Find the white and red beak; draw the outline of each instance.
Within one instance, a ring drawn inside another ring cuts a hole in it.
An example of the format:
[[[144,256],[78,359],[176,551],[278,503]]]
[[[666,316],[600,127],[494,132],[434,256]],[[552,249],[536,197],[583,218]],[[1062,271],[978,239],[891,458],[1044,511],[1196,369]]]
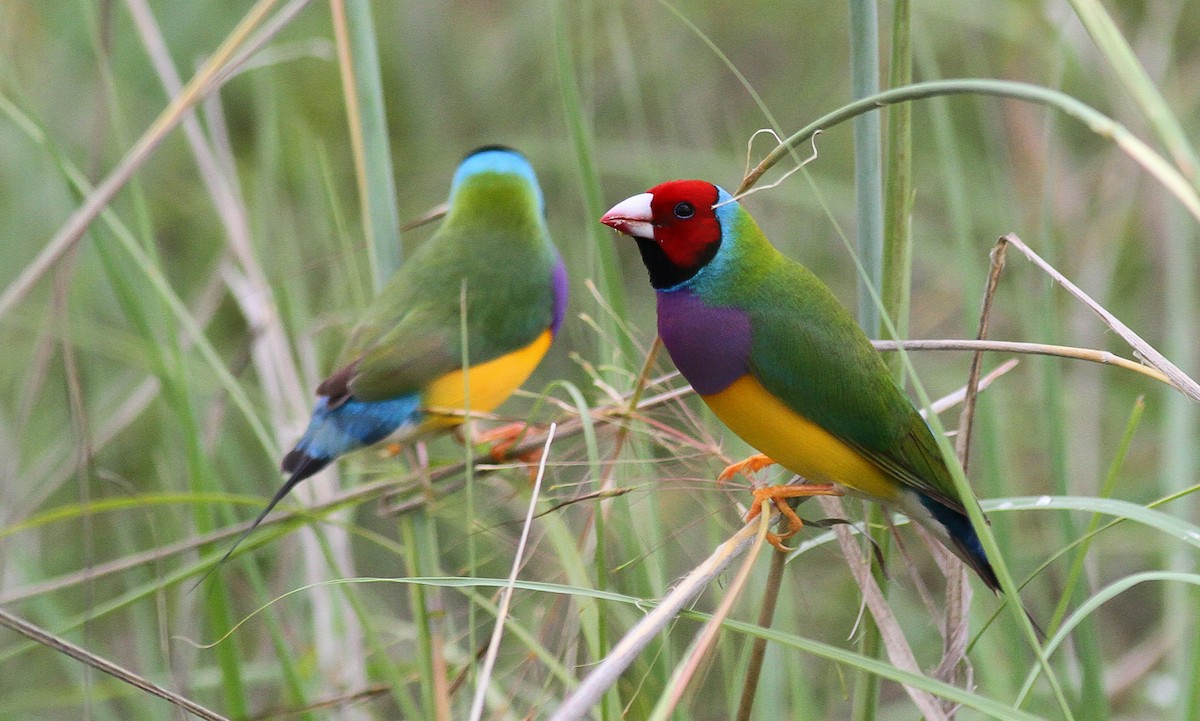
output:
[[[614,206],[601,217],[600,222],[611,227],[621,233],[634,237],[654,239],[653,214],[651,204],[654,196],[650,193],[642,193],[626,199]]]

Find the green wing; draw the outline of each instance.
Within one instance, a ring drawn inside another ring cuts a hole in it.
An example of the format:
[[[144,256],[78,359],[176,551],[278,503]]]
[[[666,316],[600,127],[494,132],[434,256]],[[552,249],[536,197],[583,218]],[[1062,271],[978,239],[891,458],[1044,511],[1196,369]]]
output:
[[[753,297],[741,307],[749,315],[753,332],[749,369],[762,385],[794,411],[822,427],[863,454],[902,483],[922,491],[960,512],[963,507],[930,429],[906,395],[894,383],[887,368],[860,327],[823,282],[799,264],[779,256],[759,283],[751,284]]]
[[[462,367],[462,289],[466,289],[466,327],[469,363],[474,366],[526,346],[551,325],[553,309],[552,273],[556,257],[540,223],[533,227],[510,223],[510,228],[487,227],[487,223],[448,223],[414,253],[372,304],[344,347],[338,369],[318,391],[335,399],[350,395],[365,401],[382,400],[417,392],[439,377]],[[502,249],[505,259],[498,263],[490,251]]]

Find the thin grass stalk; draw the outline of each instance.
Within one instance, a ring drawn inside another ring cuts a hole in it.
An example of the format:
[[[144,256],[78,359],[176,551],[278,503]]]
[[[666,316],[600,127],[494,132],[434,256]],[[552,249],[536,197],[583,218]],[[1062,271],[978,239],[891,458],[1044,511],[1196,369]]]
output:
[[[572,55],[573,46],[571,30],[567,17],[568,3],[561,1],[555,3],[555,43],[558,79],[564,111],[579,171],[585,207],[589,218],[598,220],[605,209],[599,174],[596,167],[592,134],[589,121],[585,116],[576,67]],[[587,277],[594,277],[601,292],[617,318],[628,318],[628,310],[612,235],[604,230],[598,222],[589,222],[587,226],[588,241],[585,245],[589,258]],[[605,314],[601,314],[603,337],[618,339],[619,348],[602,350],[620,350],[619,358],[614,359],[621,367],[632,368],[638,356],[632,343]]]
[[[853,122],[855,168],[856,248],[865,271],[865,278],[859,279],[858,300],[858,318],[863,328],[873,331],[879,327],[879,312],[866,286],[869,282],[876,288],[882,287],[883,251],[884,245],[882,147],[881,125],[879,115],[871,113],[857,116]],[[877,3],[873,0],[850,0],[849,8],[851,90],[855,100],[879,94],[880,65],[878,47],[880,41],[877,10]]]
[[[896,278],[884,281],[885,256],[897,250],[902,253],[905,241],[885,237],[885,203],[893,213],[892,198],[884,199],[883,154],[880,116],[869,112],[853,119],[855,210],[855,249],[863,270],[857,281],[857,313],[859,324],[873,337],[878,337],[881,312],[892,312],[886,300],[882,309],[872,301],[876,289],[897,289]],[[877,3],[873,0],[850,0],[849,7],[851,89],[854,98],[858,99],[879,94],[881,71],[878,47],[880,42]],[[878,714],[880,679],[860,668],[855,672],[852,682],[852,717],[857,721],[870,721]],[[882,638],[873,618],[865,618],[858,644],[861,655],[880,658],[883,651]],[[867,521],[873,543],[879,544],[885,555],[890,544],[882,509],[872,504],[867,513]],[[882,566],[872,560],[872,572],[884,589],[888,586]],[[891,169],[897,149],[889,146],[888,164]],[[903,271],[893,264],[891,272]]]
[[[602,508],[589,515],[580,539],[576,545],[577,551],[571,555],[562,557],[581,564],[579,571],[581,575],[587,573],[581,565],[591,563],[593,583],[598,590],[604,590],[608,583],[608,570],[606,562],[606,518]],[[581,421],[581,429],[584,437],[590,477],[602,480],[602,465],[597,437],[585,396],[575,385],[567,382],[558,382],[570,395]],[[608,619],[604,609],[597,604],[586,608],[580,615],[581,629],[593,658],[598,659],[606,657],[610,649]],[[601,717],[606,721],[619,718],[621,705],[618,690],[614,688],[605,694],[601,707]],[[629,396],[640,395],[640,391],[636,389]]]
[[[1042,435],[1047,451],[1047,467],[1052,493],[1063,496],[1071,495],[1072,465],[1068,448],[1072,445],[1067,434],[1072,422],[1062,364],[1043,363],[1041,369],[1044,423],[1041,427]],[[1079,691],[1095,682],[1099,652],[1094,646],[1095,636],[1094,618],[1083,619],[1077,631],[1076,647],[1079,651],[1075,659],[1079,664]],[[1040,310],[1034,321],[1035,333],[1048,338],[1062,336],[1065,324],[1062,306],[1055,297],[1055,290],[1051,284],[1045,284],[1037,306]],[[1055,515],[1050,525],[1054,530],[1051,536],[1059,546],[1069,547],[1079,535],[1075,517],[1070,512],[1062,512]],[[1102,700],[1090,699],[1078,692],[1075,696],[1076,711],[1083,719],[1103,721],[1106,716],[1093,716]],[[1082,602],[1087,597],[1087,588],[1076,588],[1074,597],[1061,596],[1061,601],[1069,604]]]
[[[330,8],[357,185],[373,295],[377,294],[401,264],[401,242],[399,216],[385,111],[379,56],[370,4],[365,0],[332,0]],[[352,615],[342,613],[346,626],[342,652],[333,651],[333,644],[325,644],[330,659],[356,671],[343,678],[356,687],[366,685],[365,667],[360,657],[363,651],[361,627]],[[339,543],[338,567],[350,571],[348,544]],[[332,635],[329,639],[335,645],[339,639]],[[314,605],[314,612],[323,613],[320,607]],[[326,596],[324,605],[328,606],[332,599]],[[397,688],[393,694],[403,695]]]
[[[111,208],[103,208],[99,211],[101,218],[112,231],[115,238],[150,284],[169,312],[162,312],[160,324],[173,316],[186,335],[185,343],[192,341],[222,386],[245,416],[256,437],[269,453],[276,450],[264,423],[260,418],[245,392],[230,372],[185,303],[174,291],[161,269],[156,253],[145,250],[150,242],[134,234]],[[46,149],[73,190],[85,196],[94,193],[94,189],[83,176],[82,172],[61,153],[36,122],[0,95],[0,106],[42,147]]]
[[[288,444],[296,420],[308,414],[306,396],[266,271],[259,263],[236,172],[236,166],[218,99],[215,95],[204,102],[212,140],[204,138],[194,117],[184,118],[185,132],[226,231],[237,267],[229,266],[222,273],[248,325],[254,330],[250,355],[266,392],[278,445]],[[339,602],[342,596],[322,589],[312,595],[312,626],[314,643],[324,685],[323,695],[336,695],[366,687],[361,626],[351,608]],[[310,582],[324,578],[326,569],[352,574],[348,535],[335,527],[327,539],[317,536],[314,528],[301,533],[305,571]],[[274,615],[270,616],[270,628],[281,666],[302,706],[305,698],[297,681],[300,675]],[[336,494],[337,475],[330,473],[305,485],[300,494],[310,500],[320,500]],[[169,67],[169,55],[157,62],[167,87],[178,82]],[[256,569],[250,567],[253,583],[262,594],[266,589]],[[263,146],[276,146],[278,137],[268,129]]]
[[[615,546],[624,551],[626,557],[640,559],[634,574],[629,573],[625,588],[645,597],[654,598],[663,596],[673,573],[667,569],[668,562],[659,551],[664,545],[664,529],[672,529],[672,515],[662,513],[659,494],[650,494],[639,515],[635,516],[627,499],[612,498],[601,501],[598,512],[610,527],[640,529],[637,533],[623,539],[625,543]],[[646,354],[633,388],[624,407],[626,421],[618,427],[610,457],[600,484],[600,495],[620,492],[619,476],[635,479],[653,478],[655,473],[653,442],[642,433],[633,432],[635,428],[641,430],[646,426],[639,418],[638,410],[662,349],[661,339],[656,336]],[[661,642],[655,650],[653,665],[648,671],[655,678],[645,683],[664,688],[676,663],[674,644]],[[596,568],[599,589],[605,587],[612,572],[606,559],[597,559]],[[645,473],[640,473],[632,464],[619,462],[622,456],[640,460]],[[606,627],[603,642],[608,646],[610,630]],[[598,527],[597,536],[604,537]]]
[[[1195,278],[1198,256],[1196,249],[1198,234],[1195,226],[1175,208],[1164,208],[1164,286],[1163,290],[1164,342],[1166,351],[1182,368],[1196,369],[1199,360],[1195,340],[1197,298]],[[1197,432],[1198,414],[1197,404],[1177,393],[1170,393],[1163,398],[1164,410],[1161,431],[1163,439],[1160,452],[1162,475],[1161,491],[1166,494],[1182,491],[1193,484],[1200,466]],[[1200,718],[1200,643],[1181,643],[1173,653],[1173,661],[1168,667],[1173,669],[1183,695],[1176,717],[1179,721]],[[1185,585],[1173,585],[1165,592],[1163,618],[1172,624],[1177,623],[1182,638],[1195,638],[1200,610],[1200,592]],[[1196,569],[1195,554],[1176,546],[1167,555],[1165,562],[1168,570],[1193,573]],[[1200,505],[1194,495],[1176,502],[1175,511],[1182,517],[1196,519]]]
[[[163,388],[163,395],[177,422],[183,445],[185,461],[185,481],[193,492],[214,488],[216,481],[202,446],[200,425],[196,419],[186,364],[178,341],[162,342],[148,315],[160,300],[154,294],[143,294],[132,279],[135,274],[126,258],[119,262],[105,246],[99,252],[121,308],[131,323],[146,340]],[[247,707],[245,690],[241,682],[239,658],[235,643],[218,650],[218,666],[222,674],[227,707],[236,715],[244,714]],[[219,582],[205,600],[206,618],[213,628],[227,627],[231,622],[231,608]],[[211,509],[197,505],[193,512],[194,523],[200,534],[212,530],[214,523]],[[148,274],[160,270],[144,255],[132,261],[139,270]],[[127,251],[141,246],[131,240],[125,247]]]
[[[61,637],[50,633],[39,627],[0,609],[0,624],[21,635],[78,661],[90,668],[98,670],[145,692],[163,699],[185,711],[198,717],[210,721],[230,721],[227,717],[209,709],[179,694],[161,686],[109,660],[91,652]]]
[[[976,239],[983,236],[975,230],[974,199],[968,191],[968,184],[962,181],[967,175],[964,159],[965,135],[957,125],[950,111],[949,98],[935,97],[927,101],[925,111],[928,115],[934,147],[933,153],[939,169],[937,195],[941,208],[946,214],[951,229],[956,253],[955,265],[965,277],[973,277],[982,270]],[[938,78],[941,72],[933,43],[921,42],[914,47],[917,73],[923,77]],[[917,35],[928,36],[929,31],[919,17],[912,19]],[[976,321],[976,309],[964,307],[963,320],[968,324]]]
[[[945,593],[946,610],[943,634],[943,659],[935,674],[940,678],[950,679],[955,677],[959,664],[965,656],[969,639],[968,626],[969,608],[972,595],[966,566],[956,560],[951,552],[943,545],[933,542],[930,546],[936,560],[947,576]],[[963,407],[960,413],[954,451],[965,476],[968,472],[976,406],[980,389],[983,358],[982,349],[973,353],[963,394]],[[976,335],[978,341],[986,340],[991,317],[992,304],[1005,261],[1003,247],[991,254],[990,268],[987,277]]]
[[[551,445],[558,425],[552,422],[546,434],[546,439],[539,462],[527,511],[511,568],[508,583],[502,591],[492,635],[489,640],[483,666],[478,675],[477,686],[468,717],[469,721],[478,721],[482,718],[487,687],[491,680],[493,671],[509,610],[517,576],[523,563],[524,553],[528,543],[530,529],[533,523],[534,513],[539,501]]]
[[[743,683],[735,721],[750,721],[756,694],[761,677],[767,642],[765,638],[759,637],[752,641],[746,674]],[[768,628],[772,626],[782,584],[783,574],[787,564],[787,555],[782,553],[771,554],[771,563],[763,593],[763,598],[757,623],[759,627]]]
[[[435,704],[435,686],[433,656],[433,638],[430,615],[427,604],[427,594],[437,589],[429,589],[419,584],[411,584],[409,588],[409,603],[412,614],[412,624],[417,633],[416,655],[411,664],[417,667],[420,687],[420,701],[414,701],[406,687],[394,687],[392,693],[406,718],[436,719],[437,715]],[[404,550],[405,574],[412,577],[424,576],[425,566],[423,549],[425,545],[423,527],[430,520],[420,515],[406,514],[398,519],[400,538]]]
[[[80,375],[77,350],[73,345],[69,319],[71,310],[69,290],[76,262],[77,250],[73,250],[53,272],[52,322],[60,327],[60,350],[63,366],[63,378],[67,394],[71,436],[77,445],[74,455],[76,490],[81,504],[90,503],[93,478],[93,446],[87,410],[85,406],[83,381]],[[79,542],[82,547],[81,566],[89,568],[95,563],[94,548],[96,541],[94,526],[90,517],[81,518]],[[94,665],[84,664],[82,690],[88,698],[94,694]],[[84,587],[83,601],[89,607],[95,601],[94,584],[89,583]],[[85,644],[90,640],[90,627],[84,626],[82,639]]]
[[[1086,593],[1087,589],[1081,589],[1080,585],[1084,578],[1086,557],[1096,533],[1100,529],[1101,517],[1100,513],[1093,513],[1082,533],[1064,583],[1060,599],[1046,628],[1047,633],[1054,634],[1068,613],[1072,599],[1076,597],[1077,588]],[[1111,498],[1118,481],[1127,455],[1145,408],[1143,397],[1139,396],[1136,400],[1128,418],[1124,432],[1112,460],[1106,477],[1098,492],[1098,498]]]
[[[1200,575],[1166,571],[1149,571],[1133,574],[1119,579],[1090,595],[1082,605],[1066,619],[1061,629],[1047,641],[1047,652],[1052,653],[1060,647],[1082,619],[1090,617],[1104,604],[1137,585],[1145,583],[1170,581],[1200,587]],[[1038,669],[1031,669],[1018,696],[1018,701],[1027,697],[1038,674]]]
[[[654,367],[654,361],[661,347],[661,340],[656,336],[643,362],[624,410],[629,417],[628,422],[617,429],[608,463],[604,465],[599,477],[599,491],[601,495],[608,494],[614,490],[615,475],[620,458],[628,440],[634,422],[633,415],[643,395],[647,381]],[[593,562],[597,590],[605,590],[609,583],[609,572],[607,531],[614,506],[615,497],[603,499],[588,519],[594,527],[594,555]],[[598,618],[599,653],[606,656],[610,647],[608,617],[602,612]],[[610,694],[602,710],[603,718],[614,718],[620,715],[618,694]],[[623,504],[620,508],[623,512],[620,519],[629,528],[635,527],[636,522],[628,511],[628,506]]]
[[[156,363],[157,375],[168,388],[167,397],[173,387],[168,379],[166,355],[173,346],[161,343],[150,329],[151,324],[148,315],[154,313],[155,303],[154,298],[142,299],[137,292],[136,273],[124,270],[121,259],[110,255],[108,242],[100,242],[96,245],[110,281],[119,299],[132,299],[125,304],[128,317],[153,349],[152,358],[161,359]],[[274,645],[289,693],[302,704],[305,696],[303,684],[277,619],[273,611],[267,616],[271,640]],[[262,596],[266,590],[255,566],[249,566],[247,576],[257,593]],[[196,541],[185,543],[189,547],[201,547],[215,539],[206,540],[203,533]],[[228,626],[231,620],[222,612],[214,622],[219,627]],[[125,567],[140,567],[149,561],[145,559],[140,559],[134,554],[133,562]],[[91,576],[93,569],[88,569],[83,572],[83,578]],[[51,589],[36,590],[37,595],[48,593]],[[226,659],[227,667],[233,667],[235,663]],[[169,582],[160,583],[156,578],[155,585],[168,585]],[[121,228],[114,228],[114,232],[121,233]],[[197,324],[204,325],[203,320],[197,320]],[[161,319],[167,316],[154,316]]]
[[[195,422],[191,392],[187,385],[187,370],[181,363],[177,363],[168,371],[168,380],[164,380],[164,396],[175,413],[184,440],[187,476],[191,492],[196,492],[218,488],[218,482],[208,465],[204,450],[201,446],[199,424]],[[230,642],[216,649],[217,664],[222,678],[222,689],[228,713],[239,718],[248,714],[248,698],[242,678],[241,656],[236,643]],[[206,590],[202,604],[205,618],[212,629],[229,628],[233,622],[233,612],[228,589],[219,577],[214,577],[210,588]],[[212,509],[198,506],[192,510],[196,531],[202,534],[211,531],[214,526]]]
[[[369,262],[376,294],[401,265],[402,251],[397,197],[387,125],[376,34],[369,0],[331,0],[330,6],[346,107],[349,133],[354,161]]]
[[[902,338],[907,336],[911,287],[912,244],[911,219],[913,200],[912,175],[912,104],[904,103],[891,106],[887,109],[886,193],[883,200],[882,262],[880,284],[884,309],[893,320]],[[912,82],[912,74],[910,6],[909,0],[898,0],[894,3],[889,81],[889,87],[904,87]],[[892,369],[897,379],[903,380],[902,365],[894,362]],[[873,330],[876,337],[882,337],[884,329],[877,324]]]

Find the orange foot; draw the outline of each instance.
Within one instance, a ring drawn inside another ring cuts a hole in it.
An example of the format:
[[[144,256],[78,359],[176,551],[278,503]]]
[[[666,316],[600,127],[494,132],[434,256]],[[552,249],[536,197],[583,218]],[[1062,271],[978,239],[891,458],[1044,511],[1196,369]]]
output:
[[[754,499],[745,518],[747,522],[758,516],[762,511],[763,504],[768,501],[772,502],[788,522],[788,530],[782,534],[768,533],[766,538],[769,543],[782,552],[793,550],[781,542],[792,536],[803,527],[803,522],[792,507],[785,500],[789,498],[817,496],[821,495],[840,496],[844,493],[841,488],[832,484],[798,484],[794,485],[773,485],[752,489]]]
[[[526,436],[529,427],[527,423],[521,422],[513,422],[476,434],[473,442],[481,444],[493,443],[488,453],[496,463],[501,463],[512,458],[511,451],[516,444]],[[516,459],[526,464],[532,482],[536,477],[537,468],[542,456],[541,448],[537,448],[515,456]]]
[[[719,485],[732,479],[736,474],[740,473],[748,475],[776,463],[773,460],[764,454],[759,453],[751,456],[739,462],[727,466],[719,475],[717,479]]]
[[[801,484],[797,485],[773,485],[756,488],[752,491],[754,499],[745,518],[747,522],[761,514],[763,502],[772,501],[780,512],[788,522],[788,530],[783,534],[767,533],[767,540],[779,550],[784,552],[792,550],[783,544],[783,540],[792,536],[803,527],[803,523],[786,499],[790,498],[823,495],[842,495],[844,491],[832,484]],[[751,456],[724,469],[717,479],[719,484],[727,482],[739,473],[749,475],[775,463],[770,457],[760,453]]]

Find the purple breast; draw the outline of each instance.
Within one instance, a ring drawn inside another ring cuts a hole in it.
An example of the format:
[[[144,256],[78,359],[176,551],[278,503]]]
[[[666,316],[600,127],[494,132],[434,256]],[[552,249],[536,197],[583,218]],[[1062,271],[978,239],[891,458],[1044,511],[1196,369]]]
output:
[[[688,290],[657,292],[657,308],[659,333],[675,365],[698,393],[705,396],[717,393],[748,372],[748,361],[752,337],[749,319],[741,310],[709,306]]]
[[[551,330],[552,335],[556,335],[559,328],[565,316],[567,306],[569,282],[565,264],[560,256],[553,271],[552,281],[553,285],[553,310]]]

